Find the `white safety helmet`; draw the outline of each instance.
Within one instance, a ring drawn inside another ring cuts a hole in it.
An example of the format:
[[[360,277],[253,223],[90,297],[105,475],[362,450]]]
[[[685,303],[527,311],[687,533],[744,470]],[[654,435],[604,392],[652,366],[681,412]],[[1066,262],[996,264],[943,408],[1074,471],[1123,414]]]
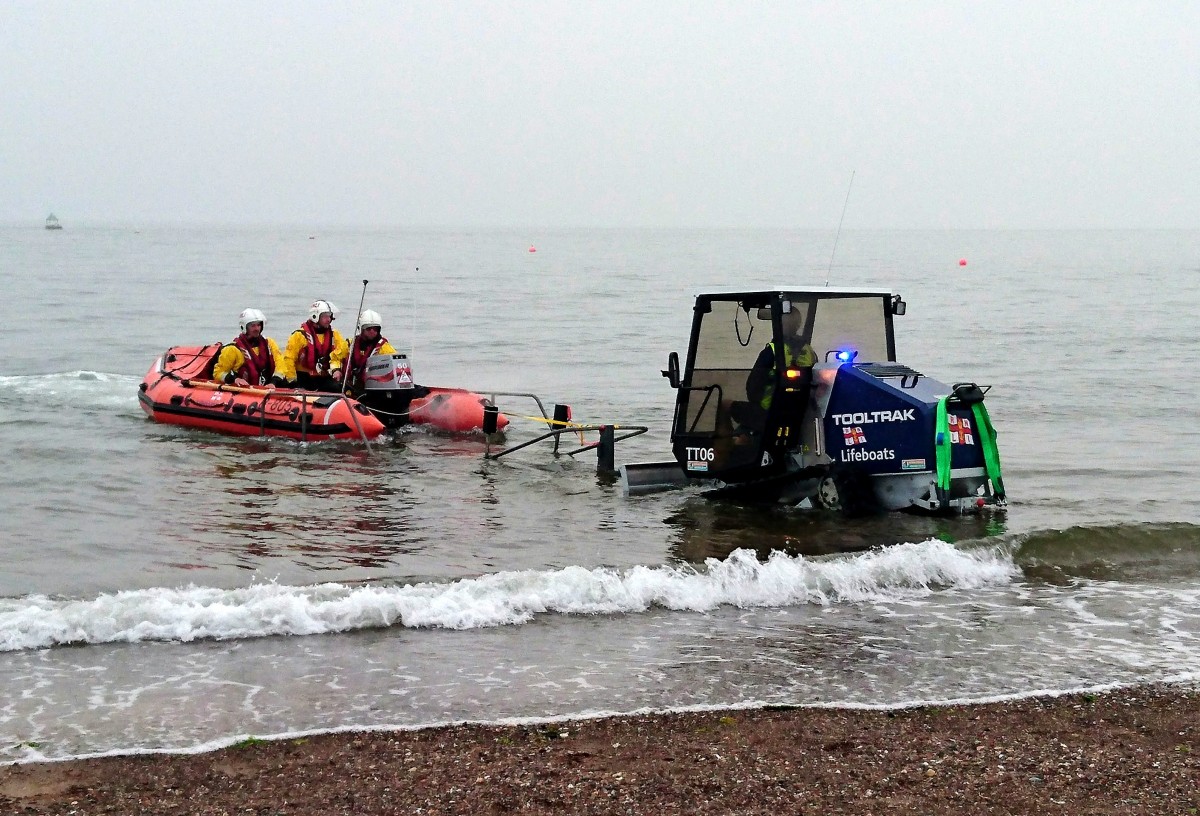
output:
[[[336,317],[337,311],[336,307],[331,302],[324,300],[315,300],[310,307],[309,318],[312,322],[316,323],[322,313],[330,313],[332,317]]]
[[[360,330],[370,327],[375,327],[381,329],[382,325],[381,316],[373,310],[367,309],[362,312],[359,319],[359,326]]]
[[[262,324],[265,330],[265,316],[260,310],[252,308],[247,308],[240,313],[239,318],[239,322],[240,330],[244,333],[247,327],[250,323],[258,322]]]

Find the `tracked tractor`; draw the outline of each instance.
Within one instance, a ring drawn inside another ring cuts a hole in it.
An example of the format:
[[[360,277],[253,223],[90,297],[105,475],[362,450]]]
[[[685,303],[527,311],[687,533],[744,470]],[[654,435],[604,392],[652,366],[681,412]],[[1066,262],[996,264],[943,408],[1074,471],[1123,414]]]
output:
[[[814,288],[703,294],[696,298],[690,342],[684,365],[673,351],[664,374],[677,395],[671,436],[674,461],[623,465],[622,481],[630,493],[671,485],[701,481],[713,498],[794,503],[855,513],[874,509],[956,513],[1004,503],[1005,495],[994,431],[983,399],[989,387],[970,383],[947,385],[896,361],[893,321],[907,306],[899,295],[873,290]]]

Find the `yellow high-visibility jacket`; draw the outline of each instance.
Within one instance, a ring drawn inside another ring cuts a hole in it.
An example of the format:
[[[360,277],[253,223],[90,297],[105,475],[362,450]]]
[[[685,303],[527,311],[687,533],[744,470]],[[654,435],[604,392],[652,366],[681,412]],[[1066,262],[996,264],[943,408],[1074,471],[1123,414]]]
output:
[[[325,359],[316,358],[316,348],[310,349],[310,339],[321,345],[325,345],[326,333],[318,331],[311,322],[307,322],[291,334],[276,373],[291,382],[295,382],[297,372],[302,372],[313,376],[329,375],[336,379],[340,374],[349,352],[348,343],[336,329],[331,329],[333,342],[329,356]]]
[[[792,342],[785,342],[783,347],[785,368],[811,368],[816,362],[816,355],[811,346],[807,344],[798,347]],[[776,384],[776,350],[774,341],[768,343],[764,355],[769,351],[770,355],[770,367],[767,373],[763,393],[760,399],[760,405],[764,410],[769,409],[772,403]]]
[[[259,342],[265,342],[269,351],[271,364],[268,370],[251,371],[247,364],[247,355],[233,342],[222,347],[213,371],[213,379],[219,382],[232,382],[236,376],[245,379],[252,385],[264,385],[270,382],[273,375],[279,372],[282,356],[276,341],[270,338],[262,337]]]

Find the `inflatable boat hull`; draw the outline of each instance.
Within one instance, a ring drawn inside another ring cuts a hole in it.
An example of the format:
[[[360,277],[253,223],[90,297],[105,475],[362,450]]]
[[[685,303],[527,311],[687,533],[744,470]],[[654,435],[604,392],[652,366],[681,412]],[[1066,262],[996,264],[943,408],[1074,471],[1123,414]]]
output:
[[[463,389],[420,386],[414,382],[411,360],[406,353],[373,354],[367,361],[364,370],[365,389],[359,396],[360,402],[388,427],[398,427],[409,424],[427,425],[444,431],[458,433],[484,430],[485,407],[493,406],[491,401],[477,393]],[[496,430],[503,430],[510,421],[502,414],[497,414]]]
[[[425,425],[445,432],[460,433],[481,431],[483,427],[484,408],[491,404],[488,399],[477,393],[460,389],[417,386],[404,390],[368,390],[360,396],[361,403],[375,414],[385,426],[394,428],[412,424]],[[509,423],[509,419],[501,412],[497,417],[497,430],[503,430]]]
[[[465,432],[481,430],[483,426],[485,406],[491,404],[488,400],[477,393],[459,389],[429,387],[427,395],[413,399],[409,406],[409,422],[425,424],[450,432]],[[508,418],[502,413],[497,416],[497,430],[503,430],[509,423]]]
[[[139,387],[139,403],[148,416],[161,423],[245,436],[276,436],[308,441],[339,439],[373,439],[384,431],[384,425],[357,401],[341,395],[299,391],[268,392],[260,389],[225,386],[205,379],[209,362],[220,347],[220,343],[197,347],[172,347],[154,362]]]

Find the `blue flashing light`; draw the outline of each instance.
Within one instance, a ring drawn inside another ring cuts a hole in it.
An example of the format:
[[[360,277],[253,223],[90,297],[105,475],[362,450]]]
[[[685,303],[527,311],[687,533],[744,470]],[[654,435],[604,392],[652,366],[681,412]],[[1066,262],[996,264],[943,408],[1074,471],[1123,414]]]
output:
[[[852,361],[857,355],[857,350],[849,349],[844,349],[837,352],[835,356],[838,361],[843,363]]]

